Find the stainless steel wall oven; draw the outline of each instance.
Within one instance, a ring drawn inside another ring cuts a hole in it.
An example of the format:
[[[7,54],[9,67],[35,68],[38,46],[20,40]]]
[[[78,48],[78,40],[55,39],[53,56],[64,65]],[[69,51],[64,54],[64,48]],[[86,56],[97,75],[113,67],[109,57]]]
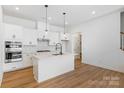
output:
[[[19,62],[23,61],[22,60],[22,42],[12,41],[5,41],[5,63]]]

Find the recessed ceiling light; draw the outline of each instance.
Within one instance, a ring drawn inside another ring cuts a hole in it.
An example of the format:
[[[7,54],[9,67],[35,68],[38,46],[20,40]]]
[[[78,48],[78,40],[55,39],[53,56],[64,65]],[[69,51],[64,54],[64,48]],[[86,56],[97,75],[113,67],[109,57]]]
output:
[[[52,20],[52,17],[48,17],[48,20]]]
[[[47,31],[44,33],[47,34]]]
[[[65,22],[66,26],[68,23],[69,22]]]
[[[96,11],[92,11],[92,14],[95,15],[96,13]]]
[[[19,10],[19,7],[14,8],[17,10]]]

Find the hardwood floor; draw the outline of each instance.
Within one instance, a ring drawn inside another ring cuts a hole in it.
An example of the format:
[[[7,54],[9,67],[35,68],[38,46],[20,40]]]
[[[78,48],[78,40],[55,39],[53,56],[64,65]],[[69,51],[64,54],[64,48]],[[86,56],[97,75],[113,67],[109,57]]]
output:
[[[104,87],[124,87],[124,73],[121,73],[105,69],[89,65],[85,64],[81,64],[79,59],[75,63],[75,70],[64,74],[51,79],[41,83],[38,83],[34,80],[32,71],[32,67],[25,69],[12,72],[6,73],[4,74],[4,78],[2,83],[2,87],[7,88],[40,88],[87,88],[91,87],[95,88]]]

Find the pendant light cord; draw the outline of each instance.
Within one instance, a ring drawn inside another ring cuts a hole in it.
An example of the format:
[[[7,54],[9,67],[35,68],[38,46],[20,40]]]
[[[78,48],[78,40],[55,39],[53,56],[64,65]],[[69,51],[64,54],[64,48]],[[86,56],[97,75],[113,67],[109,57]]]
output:
[[[65,14],[67,13],[63,13],[64,17],[64,35],[65,33]]]
[[[47,11],[48,5],[45,5],[46,11],[46,31],[45,29],[46,33],[48,31],[47,26],[47,20],[48,22],[47,17]]]

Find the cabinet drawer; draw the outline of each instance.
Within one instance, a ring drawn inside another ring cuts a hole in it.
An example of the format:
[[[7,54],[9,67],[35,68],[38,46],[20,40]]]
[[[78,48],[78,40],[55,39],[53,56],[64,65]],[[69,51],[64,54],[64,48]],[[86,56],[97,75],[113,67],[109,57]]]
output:
[[[14,63],[8,63],[4,64],[4,72],[13,71],[19,69],[23,67],[23,63],[21,62],[16,62]]]

